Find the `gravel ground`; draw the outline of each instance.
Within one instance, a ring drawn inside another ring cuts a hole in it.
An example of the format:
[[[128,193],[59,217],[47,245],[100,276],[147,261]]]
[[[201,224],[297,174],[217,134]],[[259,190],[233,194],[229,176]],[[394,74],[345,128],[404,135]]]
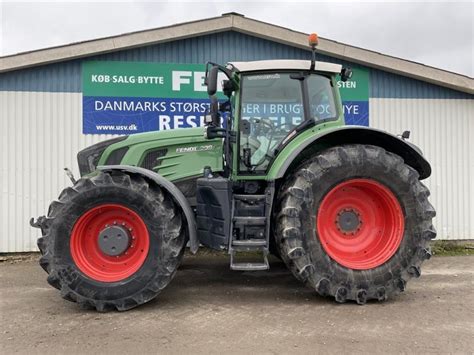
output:
[[[435,257],[424,264],[422,277],[409,283],[406,292],[384,303],[370,303],[364,306],[353,304],[337,304],[330,300],[316,296],[312,291],[299,284],[278,260],[272,260],[270,272],[230,272],[227,257],[205,253],[197,256],[186,256],[184,262],[170,286],[155,300],[137,309],[123,313],[98,313],[81,309],[76,305],[60,298],[59,292],[46,283],[46,275],[33,260],[0,263],[0,349],[1,354],[20,353],[171,353],[306,353],[336,352],[369,353],[472,353],[474,348],[474,256]]]

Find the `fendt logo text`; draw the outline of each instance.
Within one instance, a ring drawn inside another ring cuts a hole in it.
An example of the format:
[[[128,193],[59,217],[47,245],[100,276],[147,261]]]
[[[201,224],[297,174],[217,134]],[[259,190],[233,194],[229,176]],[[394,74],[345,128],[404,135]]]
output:
[[[178,148],[176,149],[176,153],[186,153],[197,152],[208,151],[213,149],[213,145],[201,145],[203,146],[184,147]]]

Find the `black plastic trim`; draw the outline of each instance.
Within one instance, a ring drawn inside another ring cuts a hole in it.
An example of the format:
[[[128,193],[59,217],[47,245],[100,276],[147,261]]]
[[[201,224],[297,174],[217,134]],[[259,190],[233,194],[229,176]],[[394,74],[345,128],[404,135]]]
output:
[[[122,136],[103,141],[90,146],[82,150],[77,153],[77,159],[81,176],[83,176],[92,173],[95,169],[103,153],[107,147],[115,143],[117,143],[127,139],[128,136]],[[94,166],[94,169],[91,169],[88,162],[88,158],[94,154],[96,155],[93,162]]]
[[[123,158],[129,149],[129,148],[130,147],[126,146],[115,150],[110,154],[105,163],[105,165],[116,165],[120,164]]]

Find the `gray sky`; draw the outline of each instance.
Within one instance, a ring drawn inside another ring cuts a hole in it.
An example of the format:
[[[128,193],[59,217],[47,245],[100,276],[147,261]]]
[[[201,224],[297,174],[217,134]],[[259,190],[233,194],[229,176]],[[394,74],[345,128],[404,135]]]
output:
[[[91,39],[220,15],[226,12],[235,11],[249,17],[304,32],[316,32],[322,37],[384,53],[467,75],[474,76],[473,64],[474,60],[474,1],[415,2],[403,0],[396,2],[375,1],[360,3],[351,1],[335,2],[280,2],[276,1],[180,2],[175,1],[121,2],[114,1],[92,2],[81,1],[31,2],[0,0],[0,56],[73,42]]]

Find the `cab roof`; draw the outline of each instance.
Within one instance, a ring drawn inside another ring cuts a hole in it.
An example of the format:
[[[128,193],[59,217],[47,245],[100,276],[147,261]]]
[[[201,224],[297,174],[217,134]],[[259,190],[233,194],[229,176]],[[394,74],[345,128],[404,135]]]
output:
[[[229,62],[230,69],[233,69],[239,72],[246,72],[270,70],[310,70],[311,61],[307,60],[262,60],[260,61],[234,62]],[[318,71],[336,73],[341,73],[342,65],[325,62],[316,61],[315,66],[315,70]]]

